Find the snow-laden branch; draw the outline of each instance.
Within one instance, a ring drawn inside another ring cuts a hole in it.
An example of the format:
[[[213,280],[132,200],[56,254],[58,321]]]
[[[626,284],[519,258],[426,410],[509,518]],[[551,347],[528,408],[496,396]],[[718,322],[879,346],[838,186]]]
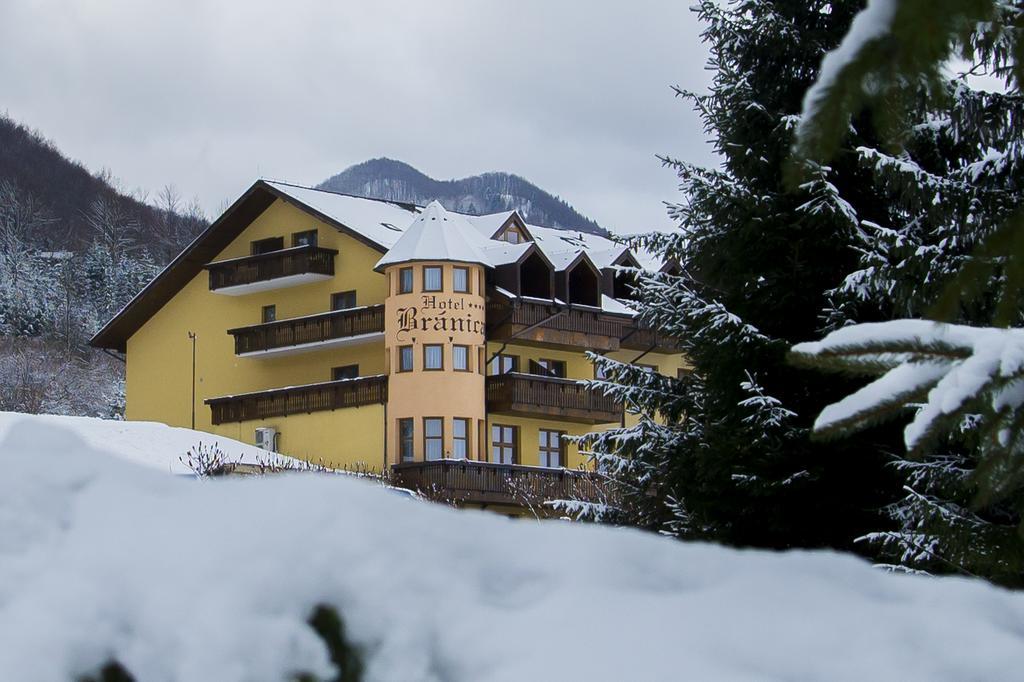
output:
[[[1005,447],[1011,447],[1017,433],[1006,433],[1024,402],[1024,329],[985,328],[939,323],[923,320],[896,320],[887,322],[853,325],[833,332],[820,341],[793,346],[792,357],[797,363],[836,370],[873,372],[882,376],[848,397],[824,409],[815,424],[815,431],[825,436],[864,427],[918,401],[922,403],[903,434],[909,451],[917,451],[941,432],[949,432],[969,407],[985,410],[989,427],[994,428],[993,436]]]

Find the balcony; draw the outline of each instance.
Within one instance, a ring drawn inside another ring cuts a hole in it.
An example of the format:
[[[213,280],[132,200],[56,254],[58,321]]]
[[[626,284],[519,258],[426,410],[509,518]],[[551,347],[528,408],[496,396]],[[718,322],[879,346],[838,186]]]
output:
[[[458,504],[529,506],[539,513],[548,511],[543,505],[544,501],[560,499],[580,499],[597,502],[604,498],[600,477],[592,472],[461,460],[438,460],[438,461],[398,463],[392,466],[392,483],[396,486],[418,491],[427,498],[454,502]]]
[[[287,355],[306,351],[360,344],[382,339],[384,328],[384,305],[375,305],[330,312],[227,330],[234,338],[236,356],[248,356]]]
[[[678,340],[667,336],[655,330],[639,326],[631,321],[624,328],[624,334],[620,342],[621,348],[630,350],[649,351],[660,353],[680,353],[680,344]]]
[[[628,319],[610,315],[593,308],[520,299],[513,303],[493,299],[488,303],[487,318],[491,326],[488,331],[489,339],[499,341],[515,339],[516,343],[533,343],[545,345],[560,345],[575,348],[588,348],[602,353],[620,349],[620,339],[627,331],[625,327],[631,323]]]
[[[243,394],[206,399],[205,403],[210,406],[213,424],[259,420],[276,417],[356,407],[375,404],[385,404],[387,397],[387,376],[378,375],[274,389]]]
[[[227,295],[244,295],[274,289],[284,288],[329,279],[334,276],[334,256],[339,252],[335,250],[306,245],[249,256],[213,262],[204,266],[209,272],[209,287],[212,292]]]
[[[589,424],[598,424],[620,422],[623,415],[622,407],[611,398],[590,389],[574,380],[515,373],[487,377],[486,383],[487,410],[491,413],[537,418],[545,418]]]

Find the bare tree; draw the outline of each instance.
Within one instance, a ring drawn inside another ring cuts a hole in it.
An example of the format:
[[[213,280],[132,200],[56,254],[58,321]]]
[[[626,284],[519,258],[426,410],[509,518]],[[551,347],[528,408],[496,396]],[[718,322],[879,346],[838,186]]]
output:
[[[54,222],[40,202],[29,192],[19,187],[15,182],[7,179],[0,181],[0,256],[4,260],[0,265],[4,271],[0,277],[6,278],[9,286],[17,288],[30,264],[32,251],[39,244],[44,228]]]
[[[127,256],[137,251],[139,247],[140,224],[137,216],[133,215],[125,206],[123,201],[114,197],[96,197],[85,214],[86,222],[92,230],[94,241],[102,246],[108,253],[112,262],[117,263]]]
[[[194,198],[186,205],[174,184],[167,184],[158,194],[154,205],[157,210],[156,222],[152,226],[155,255],[160,262],[168,262],[179,254],[208,223],[198,199]]]

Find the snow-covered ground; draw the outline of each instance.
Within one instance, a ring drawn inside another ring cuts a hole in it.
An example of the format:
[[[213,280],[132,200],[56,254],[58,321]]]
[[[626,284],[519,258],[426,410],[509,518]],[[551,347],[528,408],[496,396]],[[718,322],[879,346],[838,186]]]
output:
[[[233,439],[153,422],[131,422],[84,417],[49,415],[32,415],[10,412],[0,412],[0,441],[15,423],[27,421],[39,428],[54,426],[70,430],[79,436],[86,444],[115,456],[147,467],[174,474],[191,474],[192,470],[181,461],[181,457],[199,443],[216,446],[225,453],[226,462],[254,464],[271,461],[284,461],[288,459]]]
[[[388,681],[639,680],[1019,680],[1024,644],[1024,597],[976,581],[887,575],[852,557],[826,552],[767,553],[682,543],[639,532],[565,523],[515,520],[402,499],[371,483],[342,477],[300,475],[195,481],[128,464],[99,444],[91,446],[57,420],[29,418],[8,426],[0,450],[0,680],[70,680],[115,657],[140,681],[282,680],[299,670],[328,673],[327,653],[305,621],[315,604],[335,604],[366,661],[366,679]],[[127,432],[152,426],[124,424],[123,442],[134,442]],[[174,433],[153,428],[150,438]]]

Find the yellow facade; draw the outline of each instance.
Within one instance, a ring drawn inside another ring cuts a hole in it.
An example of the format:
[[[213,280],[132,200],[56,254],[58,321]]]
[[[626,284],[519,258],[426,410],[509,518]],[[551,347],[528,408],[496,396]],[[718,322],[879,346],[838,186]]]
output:
[[[288,455],[330,466],[381,470],[401,460],[399,419],[415,419],[413,461],[425,460],[423,419],[445,417],[443,455],[450,458],[454,450],[452,418],[469,419],[467,459],[491,461],[493,426],[516,426],[516,464],[539,466],[541,430],[576,436],[598,429],[620,426],[619,422],[594,425],[550,417],[487,413],[484,364],[496,354],[516,356],[522,373],[535,361],[564,361],[567,379],[593,379],[594,369],[580,348],[493,341],[485,339],[485,272],[480,264],[443,262],[402,264],[373,271],[382,251],[278,197],[210,261],[247,257],[255,240],[283,237],[286,247],[293,234],[316,229],[318,247],[336,250],[333,278],[241,295],[227,295],[211,291],[209,273],[200,271],[128,337],[126,345],[127,419],[157,421],[196,429],[254,444],[258,427],[270,427],[278,431],[277,450]],[[385,331],[359,343],[291,353],[236,356],[233,337],[226,330],[261,324],[264,307],[274,306],[277,321],[330,312],[334,293],[356,291],[356,306],[384,304]],[[332,368],[358,364],[359,376],[387,376],[387,402],[214,424],[208,399],[332,381]],[[425,306],[425,295],[452,306],[451,314],[479,321],[479,326],[401,330],[396,323],[403,309]],[[685,366],[681,355],[620,350],[610,353],[613,359],[647,365],[672,377]],[[423,344],[444,346],[444,371],[424,371]],[[443,292],[422,292],[424,266],[442,267],[444,274]],[[451,366],[453,345],[469,347],[469,371],[458,372]],[[571,469],[589,466],[573,444],[566,445],[561,464]],[[468,293],[453,291],[452,268],[465,266],[470,272]],[[414,345],[415,366],[411,372],[399,372],[399,346]],[[405,295],[399,290],[399,269],[413,267],[416,288]]]
[[[520,448],[520,463],[527,465],[538,465],[540,449],[539,430],[563,431],[569,436],[579,436],[597,430],[622,426],[623,422],[603,424],[598,426],[551,420],[534,419],[502,415],[490,415],[488,419],[488,434],[493,424],[519,426]],[[530,361],[553,360],[565,362],[568,378],[589,379],[595,378],[594,366],[582,351],[571,351],[540,346],[489,341],[487,353],[488,359],[499,353],[517,358],[520,368],[528,368]],[[619,350],[605,354],[611,359],[632,364],[639,358],[639,364],[650,366],[661,374],[674,377],[688,367],[682,354],[646,353],[634,350]],[[575,444],[569,442],[566,446],[567,467],[573,469],[588,468],[592,465],[587,457],[580,454]],[[639,419],[636,415],[625,413],[624,426],[634,426]]]
[[[210,411],[203,403],[204,398],[331,380],[331,367],[358,363],[361,375],[384,374],[385,368],[383,342],[275,357],[236,357],[228,329],[260,323],[263,306],[275,305],[278,320],[329,311],[332,293],[356,290],[358,305],[384,304],[387,293],[386,278],[372,270],[381,253],[288,203],[278,200],[217,256],[216,261],[249,255],[250,242],[317,228],[320,246],[338,249],[333,280],[239,296],[220,295],[210,292],[207,272],[201,272],[128,339],[126,359],[126,419],[160,421],[177,427],[191,425],[191,332],[196,333],[196,429],[213,432]],[[240,440],[253,442],[252,433]]]

